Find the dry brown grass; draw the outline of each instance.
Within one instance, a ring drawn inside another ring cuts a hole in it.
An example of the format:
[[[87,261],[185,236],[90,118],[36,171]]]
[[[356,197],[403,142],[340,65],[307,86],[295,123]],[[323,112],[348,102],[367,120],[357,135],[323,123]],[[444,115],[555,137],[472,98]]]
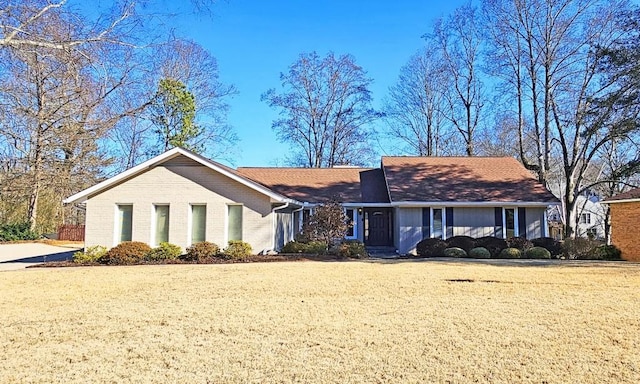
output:
[[[616,263],[588,266],[515,267],[429,261],[388,264],[364,262],[295,262],[223,265],[183,265],[42,269],[0,273],[0,382],[341,382],[427,382],[640,383],[640,265]]]

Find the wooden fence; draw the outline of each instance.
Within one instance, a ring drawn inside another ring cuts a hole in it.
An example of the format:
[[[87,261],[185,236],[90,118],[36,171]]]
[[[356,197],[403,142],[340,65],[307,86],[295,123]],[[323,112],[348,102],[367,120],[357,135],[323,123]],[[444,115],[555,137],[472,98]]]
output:
[[[84,241],[85,227],[84,225],[72,225],[66,224],[68,225],[61,225],[58,229],[58,240],[75,241]]]

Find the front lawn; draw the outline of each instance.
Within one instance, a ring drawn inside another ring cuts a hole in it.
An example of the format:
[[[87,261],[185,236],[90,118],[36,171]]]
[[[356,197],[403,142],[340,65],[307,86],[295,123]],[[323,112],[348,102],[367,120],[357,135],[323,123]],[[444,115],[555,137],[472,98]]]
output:
[[[468,262],[448,263],[434,260],[381,262],[292,262],[213,265],[169,265],[96,268],[33,269],[0,273],[0,382],[212,382],[464,382],[601,383],[640,382],[640,263],[563,264],[536,266],[500,266]]]

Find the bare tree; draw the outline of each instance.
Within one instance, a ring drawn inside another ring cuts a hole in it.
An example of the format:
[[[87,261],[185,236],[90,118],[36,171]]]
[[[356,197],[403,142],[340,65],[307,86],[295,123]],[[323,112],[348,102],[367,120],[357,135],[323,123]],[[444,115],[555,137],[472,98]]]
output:
[[[330,167],[342,164],[360,164],[368,162],[371,152],[369,141],[372,131],[369,125],[380,115],[371,108],[371,96],[368,88],[372,81],[350,55],[343,55],[336,58],[332,52],[321,58],[316,52],[301,54],[298,60],[289,67],[289,71],[280,75],[284,93],[277,93],[275,89],[270,89],[260,98],[273,108],[279,108],[282,118],[274,121],[272,126],[281,141],[291,143],[294,151],[299,155],[299,164],[309,167]]]
[[[448,139],[445,124],[445,94],[452,85],[448,76],[437,47],[427,46],[412,56],[407,63],[402,67],[396,84],[389,88],[389,95],[384,106],[384,114],[389,130],[389,136],[402,142],[409,153],[421,156],[436,156],[443,153],[444,142]]]
[[[634,126],[619,124],[615,104],[597,103],[593,100],[604,100],[615,94],[615,84],[602,79],[599,58],[594,47],[608,47],[615,42],[621,32],[616,25],[616,12],[628,8],[628,1],[579,0],[548,1],[544,0],[484,0],[485,14],[488,18],[492,39],[492,57],[504,59],[498,72],[503,80],[503,86],[511,88],[516,97],[519,126],[520,157],[527,166],[538,173],[540,181],[549,184],[555,158],[558,162],[563,206],[567,220],[565,231],[567,237],[574,237],[577,210],[576,199],[584,188],[585,176],[603,147],[616,138],[628,134]],[[535,144],[537,159],[531,162],[525,153],[527,123],[534,127],[530,131]]]
[[[457,9],[448,18],[437,20],[435,24],[433,34],[424,36],[428,40],[433,40],[440,50],[446,70],[447,75],[452,79],[452,86],[450,91],[445,93],[449,107],[447,117],[460,134],[465,143],[465,152],[467,156],[473,156],[475,152],[474,146],[484,104],[484,93],[480,70],[480,56],[482,45],[482,39],[481,26],[477,10],[469,3]]]

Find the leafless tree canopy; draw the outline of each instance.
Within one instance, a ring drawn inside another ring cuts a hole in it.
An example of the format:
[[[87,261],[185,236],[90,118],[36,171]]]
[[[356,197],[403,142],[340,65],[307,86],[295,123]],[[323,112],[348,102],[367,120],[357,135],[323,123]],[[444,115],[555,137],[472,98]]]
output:
[[[345,55],[337,57],[331,52],[322,59],[316,52],[301,54],[298,60],[291,65],[287,73],[282,73],[280,77],[283,89],[281,94],[272,88],[262,95],[262,99],[271,107],[279,109],[281,118],[273,122],[273,127],[281,141],[291,143],[292,149],[297,157],[292,161],[305,167],[331,167],[336,165],[365,163],[370,159],[371,149],[369,142],[372,134],[370,123],[380,115],[371,108],[371,96],[368,88],[372,80],[366,76],[366,72],[356,64],[353,56]]]
[[[203,128],[202,143],[211,142],[209,155],[224,152],[225,146],[234,144],[235,136],[226,122],[227,105],[223,99],[234,93],[234,88],[219,82],[216,59],[195,43],[174,38],[157,44],[157,31],[150,33],[143,28],[138,10],[150,2],[116,1],[107,13],[89,19],[71,8],[66,0],[0,1],[0,223],[30,220],[32,228],[42,231],[52,231],[61,221],[82,221],[82,210],[61,206],[62,199],[96,182],[113,171],[117,171],[141,161],[149,145],[149,137],[145,135],[148,124],[145,113],[160,78],[170,73],[180,73],[180,79],[200,98],[197,113]],[[195,5],[209,7],[212,1],[202,1]]]

